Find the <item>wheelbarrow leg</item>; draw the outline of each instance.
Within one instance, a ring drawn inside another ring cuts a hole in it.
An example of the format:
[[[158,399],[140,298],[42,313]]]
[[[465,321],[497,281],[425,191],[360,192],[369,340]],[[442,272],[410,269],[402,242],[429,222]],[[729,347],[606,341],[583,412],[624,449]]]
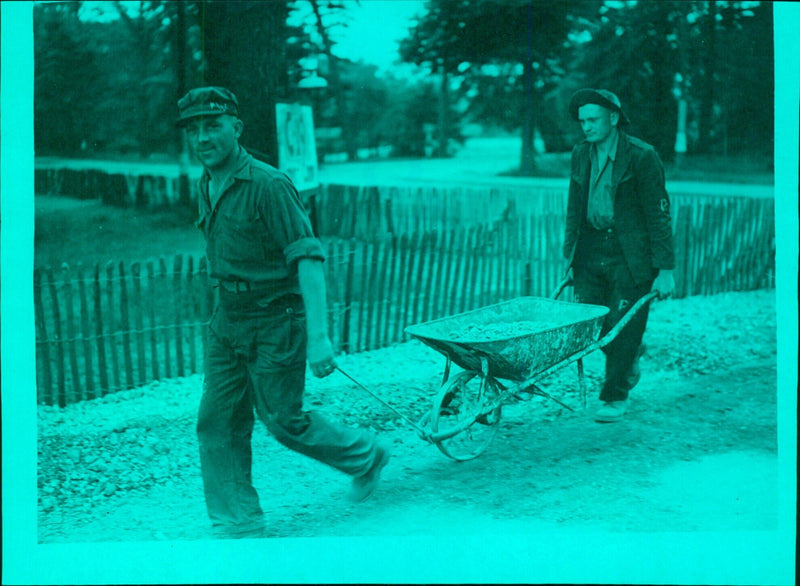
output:
[[[446,383],[449,378],[452,362],[450,356],[446,356],[446,363],[442,381],[441,385],[442,387]]]
[[[585,379],[584,367],[582,358],[577,360],[577,367],[579,382],[580,392],[584,410],[587,406],[587,387]]]

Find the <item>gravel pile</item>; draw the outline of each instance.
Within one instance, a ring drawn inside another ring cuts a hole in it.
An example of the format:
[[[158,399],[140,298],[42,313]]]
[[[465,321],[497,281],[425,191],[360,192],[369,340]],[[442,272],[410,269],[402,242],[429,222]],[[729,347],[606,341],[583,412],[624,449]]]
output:
[[[196,445],[186,440],[192,437],[193,421],[202,386],[202,376],[155,382],[144,387],[108,395],[100,399],[78,403],[64,408],[41,406],[38,411],[39,441],[38,445],[40,506],[47,513],[60,504],[79,503],[88,510],[94,501],[112,496],[119,491],[132,492],[148,490],[157,484],[168,485],[182,478],[187,469],[195,473]]]
[[[189,483],[199,483],[199,466],[194,425],[197,406],[202,392],[202,375],[155,382],[143,387],[60,408],[41,405],[38,410],[39,456],[38,480],[40,513],[47,522],[57,523],[57,516],[91,511],[99,501],[146,493],[155,487],[179,489]],[[775,358],[775,294],[774,289],[658,302],[652,307],[642,368],[684,378],[722,372],[744,362]],[[340,367],[398,411],[415,422],[424,415],[441,382],[445,361],[442,355],[414,340],[391,347],[338,358]],[[400,429],[414,434],[403,418],[338,372],[324,379],[307,378],[306,408],[320,410],[345,423],[381,431]],[[575,402],[576,375],[573,367],[558,371],[541,385],[554,396]],[[584,361],[590,385],[601,379],[603,366],[601,353],[594,353]],[[254,434],[254,450],[268,440],[264,431]],[[560,407],[550,403],[555,413]]]

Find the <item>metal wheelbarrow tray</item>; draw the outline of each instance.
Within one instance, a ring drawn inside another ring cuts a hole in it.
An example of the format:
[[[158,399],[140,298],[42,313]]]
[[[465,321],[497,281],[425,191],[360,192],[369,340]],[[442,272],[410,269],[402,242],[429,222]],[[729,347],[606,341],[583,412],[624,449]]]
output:
[[[608,307],[574,303],[536,297],[522,297],[458,314],[407,327],[406,332],[438,351],[465,370],[482,372],[482,357],[488,364],[487,376],[515,381],[523,381],[581,351],[597,341]]]

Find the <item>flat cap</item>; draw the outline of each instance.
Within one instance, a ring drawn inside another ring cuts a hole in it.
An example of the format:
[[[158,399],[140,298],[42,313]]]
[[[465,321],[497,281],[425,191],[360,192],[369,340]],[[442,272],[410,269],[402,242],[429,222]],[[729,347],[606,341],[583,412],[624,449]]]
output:
[[[211,86],[192,89],[188,92],[178,101],[179,115],[177,126],[184,126],[189,119],[206,116],[215,116],[229,114],[238,117],[238,101],[235,95],[229,90],[222,87]]]
[[[569,106],[569,112],[574,120],[578,120],[578,112],[579,108],[587,104],[595,104],[606,108],[619,114],[619,126],[630,125],[630,121],[622,109],[619,98],[613,93],[604,89],[595,89],[587,88],[579,90],[572,96]]]

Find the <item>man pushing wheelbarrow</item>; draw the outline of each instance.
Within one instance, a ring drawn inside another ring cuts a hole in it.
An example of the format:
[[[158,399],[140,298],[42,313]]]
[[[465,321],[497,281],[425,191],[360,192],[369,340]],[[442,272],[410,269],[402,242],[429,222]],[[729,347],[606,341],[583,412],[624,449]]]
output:
[[[570,115],[580,123],[586,139],[575,146],[572,152],[564,251],[572,277],[576,302],[607,306],[609,310],[600,335],[609,331],[635,302],[652,290],[661,298],[669,297],[674,289],[674,257],[669,197],[666,191],[663,164],[652,146],[627,134],[622,129],[630,123],[616,95],[606,90],[582,89],[574,94],[569,105]],[[642,341],[648,315],[648,307],[644,306],[610,343],[602,348],[606,358],[605,380],[599,397],[603,404],[594,416],[597,422],[618,422],[626,412],[628,394],[639,380],[639,358],[645,350]]]
[[[483,452],[496,434],[504,402],[518,400],[525,394],[544,396],[572,409],[542,389],[538,383],[557,370],[576,362],[584,402],[585,392],[582,359],[600,348],[606,357],[606,372],[599,399],[604,403],[594,416],[597,422],[614,422],[624,418],[629,391],[638,383],[640,355],[650,300],[669,297],[674,291],[674,258],[669,198],[666,191],[663,166],[653,147],[619,129],[629,123],[617,97],[607,90],[579,90],[570,101],[570,114],[579,121],[587,139],[573,148],[564,247],[568,275],[550,298],[523,297],[407,327],[406,332],[447,357],[442,384],[431,408],[416,424],[407,419],[423,439],[435,444],[444,454],[456,460],[473,459]],[[570,282],[574,286],[575,304],[556,300]],[[451,363],[464,369],[450,377]]]

